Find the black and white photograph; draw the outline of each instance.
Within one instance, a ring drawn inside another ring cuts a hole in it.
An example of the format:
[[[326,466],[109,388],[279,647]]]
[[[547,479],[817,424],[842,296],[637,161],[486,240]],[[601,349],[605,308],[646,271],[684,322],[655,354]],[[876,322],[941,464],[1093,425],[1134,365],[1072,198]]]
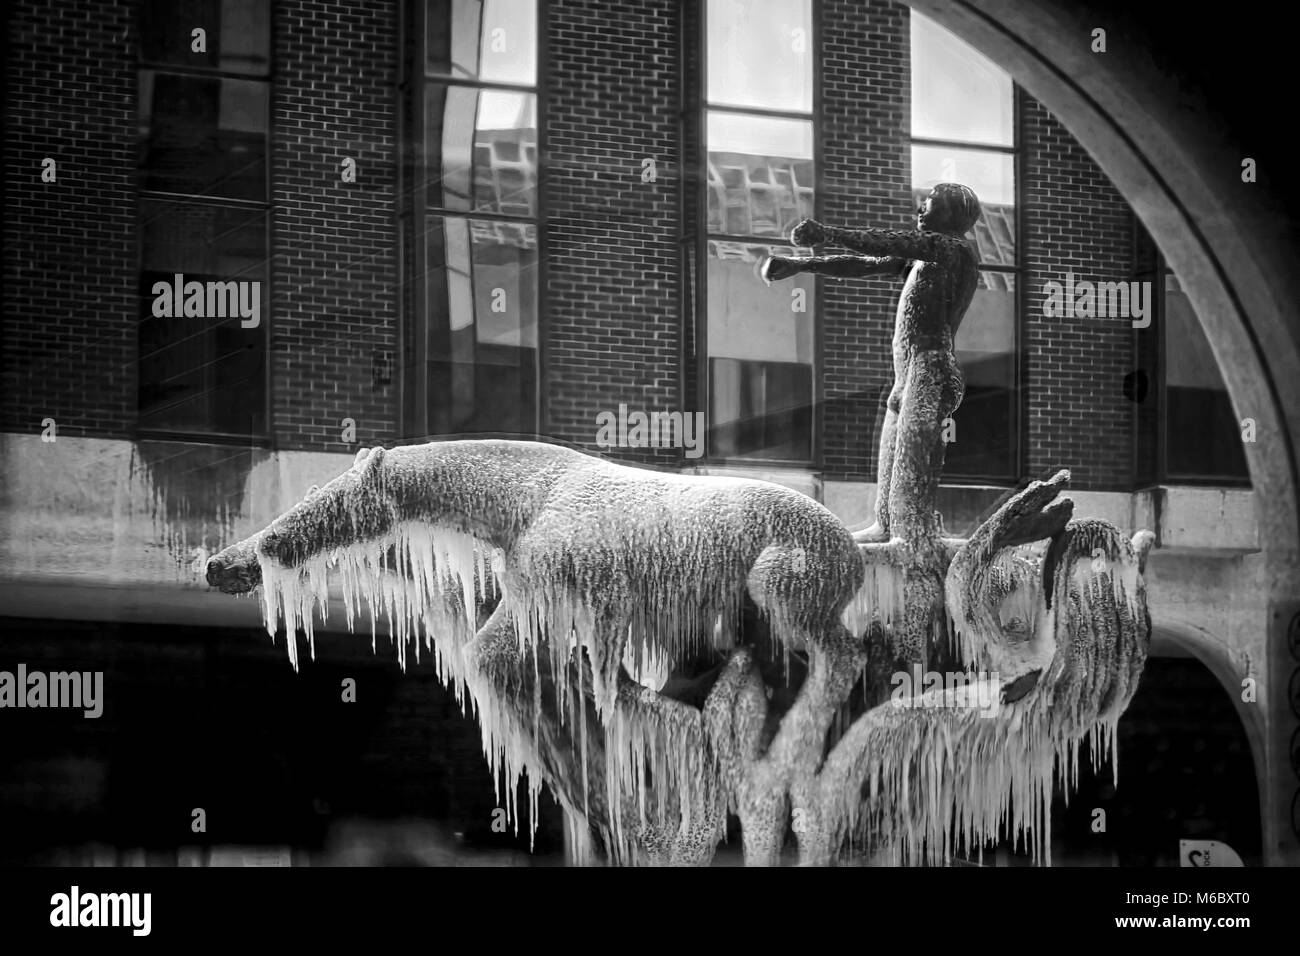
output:
[[[1171,928],[1238,945],[1266,924],[1243,874],[1300,865],[1300,198],[1295,185],[1288,28],[1272,11],[1074,0],[10,0],[4,36],[3,312],[0,353],[0,881],[30,885],[32,905],[0,905],[3,926],[104,931],[103,939],[166,935],[167,893],[203,884],[213,914],[253,886],[346,895],[360,867],[409,893],[495,869],[522,892],[660,893],[634,876],[559,876],[559,870],[680,867],[692,895],[725,891],[719,867],[857,868],[856,891],[905,879],[909,896],[957,879],[989,903],[1012,892],[1032,911],[1069,892],[1100,939]]]

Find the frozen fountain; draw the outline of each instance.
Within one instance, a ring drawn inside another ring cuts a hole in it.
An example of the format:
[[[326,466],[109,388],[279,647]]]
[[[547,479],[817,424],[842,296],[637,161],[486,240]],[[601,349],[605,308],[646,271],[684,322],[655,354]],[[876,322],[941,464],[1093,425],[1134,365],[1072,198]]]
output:
[[[615,862],[706,864],[724,837],[729,813],[739,818],[747,864],[776,864],[791,833],[803,864],[825,864],[864,854],[902,862],[941,863],[1009,837],[1050,863],[1050,809],[1055,789],[1074,787],[1084,741],[1093,762],[1115,758],[1115,727],[1136,689],[1151,632],[1141,572],[1153,536],[1142,531],[1130,541],[1105,521],[1073,520],[1066,470],[1013,494],[966,539],[946,537],[934,505],[944,456],[940,427],[960,402],[963,386],[951,345],[978,271],[962,236],[980,207],[969,189],[942,183],[922,208],[916,231],[844,230],[805,220],[791,236],[800,246],[836,241],[856,254],[773,260],[762,271],[769,282],[805,270],[841,277],[906,272],[894,342],[896,380],[882,439],[877,521],[855,534],[813,499],[774,484],[749,479],[686,476],[624,466],[559,446],[517,441],[451,441],[360,452],[351,467],[251,537],[220,552],[207,566],[208,583],[232,594],[260,589],[266,626],[274,637],[283,623],[290,660],[297,667],[299,629],[311,650],[314,617],[326,614],[331,580],[340,583],[349,630],[365,614],[373,633],[383,618],[404,665],[408,652],[433,654],[440,676],[476,714],[498,789],[509,803],[526,777],[532,812],[544,784],[564,808],[579,851]],[[890,673],[938,664],[976,674],[975,681],[881,701]]]

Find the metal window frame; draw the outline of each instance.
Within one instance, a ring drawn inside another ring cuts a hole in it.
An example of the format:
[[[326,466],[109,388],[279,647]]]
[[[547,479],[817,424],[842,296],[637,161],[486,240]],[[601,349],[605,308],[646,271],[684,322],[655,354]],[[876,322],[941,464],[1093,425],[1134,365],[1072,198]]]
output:
[[[814,216],[822,218],[824,184],[822,67],[821,44],[823,10],[819,0],[808,0],[810,12],[809,48],[812,52],[812,105],[809,112],[738,106],[712,102],[708,95],[708,2],[699,5],[698,31],[692,39],[699,61],[699,88],[694,109],[699,155],[693,158],[693,168],[701,171],[696,192],[696,222],[690,225],[696,235],[694,304],[697,395],[708,420],[712,406],[709,369],[708,330],[708,243],[712,240],[743,242],[759,245],[790,245],[788,239],[778,236],[742,236],[708,231],[708,155],[707,119],[711,111],[808,122],[812,127],[814,178]],[[811,429],[808,458],[787,459],[714,455],[706,443],[705,454],[693,464],[822,470],[823,464],[823,395],[824,373],[823,290],[821,277],[814,276],[815,300],[811,319],[813,326],[812,388],[810,397]]]
[[[257,434],[251,427],[247,436],[214,430],[202,431],[141,427],[139,402],[140,382],[138,324],[143,305],[137,292],[135,354],[132,392],[135,396],[135,420],[130,432],[131,440],[174,441],[213,444],[242,444],[246,439],[252,448],[276,448],[273,336],[276,273],[274,268],[272,167],[276,141],[274,115],[276,70],[275,43],[276,27],[280,14],[279,5],[272,2],[268,18],[268,63],[265,73],[244,73],[224,69],[171,64],[144,59],[141,43],[137,41],[133,111],[138,119],[140,102],[140,73],[146,70],[207,78],[230,79],[264,83],[267,90],[266,144],[264,168],[264,201],[136,188],[135,273],[138,282],[144,270],[144,231],[141,227],[140,211],[144,203],[150,201],[207,205],[223,208],[258,210],[263,211],[265,260],[265,311],[261,325],[263,361],[263,431]]]
[[[536,0],[535,75],[533,86],[438,74],[428,69],[427,42],[428,0],[399,0],[398,75],[395,97],[398,121],[398,153],[397,200],[394,205],[394,226],[398,235],[397,339],[396,416],[399,441],[426,440],[435,437],[429,432],[427,314],[428,310],[427,253],[428,222],[435,217],[532,224],[537,239],[536,296],[537,343],[534,349],[534,383],[532,435],[542,436],[542,423],[548,420],[545,405],[548,379],[546,342],[549,314],[546,294],[548,249],[544,224],[548,219],[546,162],[547,140],[545,119],[548,103],[544,79],[549,69],[549,45],[546,40],[549,0]],[[456,209],[430,204],[427,168],[426,90],[434,83],[478,90],[500,90],[534,95],[536,104],[537,139],[536,204],[534,217]],[[407,133],[400,121],[403,109],[410,106],[417,159],[411,166],[415,182],[406,182]],[[400,238],[402,213],[410,211],[412,257],[421,267],[413,277],[406,274],[407,250]],[[407,356],[403,353],[409,323],[414,323],[414,348],[420,360],[411,367],[415,382],[408,381]],[[402,289],[410,281],[414,315],[402,309]],[[407,421],[406,390],[415,387],[414,422]],[[414,65],[404,61],[408,45],[413,51]]]

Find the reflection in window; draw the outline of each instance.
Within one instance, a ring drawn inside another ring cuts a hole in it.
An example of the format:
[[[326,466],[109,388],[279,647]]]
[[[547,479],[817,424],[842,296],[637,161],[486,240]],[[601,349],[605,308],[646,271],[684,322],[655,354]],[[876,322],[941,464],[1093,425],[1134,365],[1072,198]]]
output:
[[[424,37],[424,49],[412,48],[405,68],[412,79],[404,137],[419,148],[404,167],[410,204],[403,214],[404,327],[403,334],[403,431],[408,437],[494,433],[533,436],[537,429],[538,203],[537,187],[536,6],[534,0],[425,0],[425,29],[412,28],[411,37]]]
[[[175,274],[184,274],[184,282],[257,282],[259,317],[267,316],[266,247],[266,211],[254,209],[146,201],[141,204],[142,222],[141,318],[139,326],[139,423],[144,429],[248,436],[262,433],[266,429],[264,399],[265,366],[264,329],[245,329],[237,311],[225,318],[153,315],[154,283],[173,285]]]
[[[812,122],[711,111],[708,118],[708,208],[710,233],[744,236],[785,236],[801,218],[811,217],[815,209],[813,148],[813,127]]]
[[[709,0],[706,10],[708,43],[705,122],[707,158],[707,265],[702,286],[706,320],[709,456],[809,462],[812,458],[816,303],[814,278],[805,274],[783,283],[778,295],[759,280],[756,267],[768,253],[791,255],[795,250],[771,242],[784,237],[799,219],[816,215],[814,129],[812,118],[812,20],[810,0]]]
[[[912,138],[911,154],[913,198],[917,207],[937,182],[959,182],[973,189],[981,202],[981,215],[968,235],[983,267],[979,287],[956,335],[956,351],[967,382],[963,403],[955,414],[956,440],[946,450],[944,477],[1007,481],[1019,476],[1019,444],[1017,372],[1017,286],[1018,268],[1016,212],[1014,89],[1009,75],[948,31],[913,10],[911,16]]]
[[[791,255],[791,248],[713,239],[708,242],[707,305],[709,354],[710,433],[709,448],[716,457],[750,457],[785,460],[811,459],[815,285],[812,275],[799,275],[783,284],[782,294],[776,295],[755,278],[755,268],[768,254]]]
[[[1166,272],[1164,282],[1165,399],[1166,477],[1173,480],[1221,479],[1238,480],[1248,478],[1249,474],[1242,443],[1241,427],[1212,351],[1188,298],[1176,276]]]
[[[270,53],[270,4],[262,0],[142,0],[138,22],[141,42],[141,62],[228,73],[264,76],[269,73]],[[204,29],[203,52],[195,51],[194,29]]]
[[[536,0],[430,0],[427,4],[427,74],[461,79],[527,86],[536,85]]]
[[[141,140],[140,168],[143,190],[259,200],[266,196],[266,152],[269,90],[266,82],[141,70],[139,103]]]
[[[429,84],[426,89],[429,182],[438,186],[430,190],[429,205],[448,209],[530,217],[536,215],[536,98],[534,94]]]
[[[979,286],[956,336],[955,348],[965,379],[965,398],[954,416],[955,440],[946,447],[945,472],[967,476],[1005,477],[1016,472],[1015,449],[1012,439],[1016,408],[1016,278],[1013,273],[984,271],[980,273]]]
[[[811,0],[709,0],[707,9],[708,27],[707,53],[708,71],[707,101],[715,105],[810,113],[812,109]]]
[[[973,48],[928,18],[914,13],[911,19],[911,67],[912,75],[911,134],[916,138],[949,140],[1000,146],[1013,146],[1013,90],[1010,76]]]
[[[537,324],[537,231],[535,225],[448,217],[429,221],[428,244],[426,347],[431,434],[495,432],[522,433],[533,432],[535,415]]]
[[[146,0],[139,5],[140,61],[138,100],[141,252],[138,341],[138,400],[140,429],[236,439],[243,442],[266,434],[269,308],[266,157],[269,120],[270,6],[257,0]],[[173,284],[179,274],[184,283],[198,282],[258,301],[256,324],[245,328],[244,317],[220,299],[226,292],[209,294],[203,315],[154,315],[156,284]],[[195,29],[203,29],[204,52],[193,50]]]

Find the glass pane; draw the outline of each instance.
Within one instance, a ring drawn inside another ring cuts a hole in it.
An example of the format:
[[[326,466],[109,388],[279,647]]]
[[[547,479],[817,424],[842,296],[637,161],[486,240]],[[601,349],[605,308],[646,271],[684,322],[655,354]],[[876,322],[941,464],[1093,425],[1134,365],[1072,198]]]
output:
[[[537,289],[537,231],[535,225],[449,217],[431,219],[428,235],[428,302],[425,316],[429,433],[436,435],[495,433],[534,435],[536,427]]]
[[[139,419],[141,428],[258,436],[265,433],[266,343],[268,316],[266,212],[204,205],[145,201],[141,203],[142,272],[140,279],[139,370]]]
[[[911,17],[912,133],[913,137],[945,139],[994,145],[1013,145],[1013,94],[1011,77],[991,61],[938,24],[913,11]]]
[[[447,209],[532,217],[536,210],[537,164],[536,95],[439,84],[427,84],[427,102],[429,204]]]
[[[266,154],[268,114],[268,86],[266,82],[176,74],[145,70],[140,73],[139,117],[141,133],[139,163],[141,187],[146,190],[266,201]]]
[[[812,111],[812,20],[810,0],[709,0],[707,11],[707,99],[714,104],[806,112]]]
[[[955,348],[965,379],[965,396],[954,417],[955,437],[947,446],[944,473],[947,477],[1015,478],[1017,456],[1015,425],[1016,389],[1016,334],[1015,275],[1007,273],[981,272],[979,286],[956,335]]]
[[[768,254],[794,255],[790,247],[712,240],[708,244],[708,336],[710,409],[708,453],[714,457],[742,457],[806,461],[812,459],[812,427],[815,286],[814,277],[804,274],[768,288],[757,275],[757,267]]]
[[[1165,320],[1166,430],[1165,434],[1168,477],[1245,479],[1249,476],[1243,448],[1240,422],[1235,414],[1215,358],[1190,302],[1176,276],[1169,274],[1165,281]]]
[[[229,72],[266,76],[269,71],[270,39],[270,4],[263,0],[143,0],[139,9],[141,62],[213,69]],[[203,29],[202,52],[196,52],[195,29]]]
[[[713,111],[707,117],[709,197],[709,232],[733,235],[785,236],[799,219],[815,215],[815,169],[813,159],[813,130],[810,122]]]
[[[534,86],[536,79],[537,18],[535,0],[427,0],[428,73],[437,75]]]
[[[928,146],[912,146],[912,177],[914,200],[917,206],[933,186],[940,182],[958,182],[972,189],[980,201],[982,213],[970,235],[975,242],[982,263],[1012,266],[1016,265],[1015,201],[1014,161],[1010,154],[996,152]]]

